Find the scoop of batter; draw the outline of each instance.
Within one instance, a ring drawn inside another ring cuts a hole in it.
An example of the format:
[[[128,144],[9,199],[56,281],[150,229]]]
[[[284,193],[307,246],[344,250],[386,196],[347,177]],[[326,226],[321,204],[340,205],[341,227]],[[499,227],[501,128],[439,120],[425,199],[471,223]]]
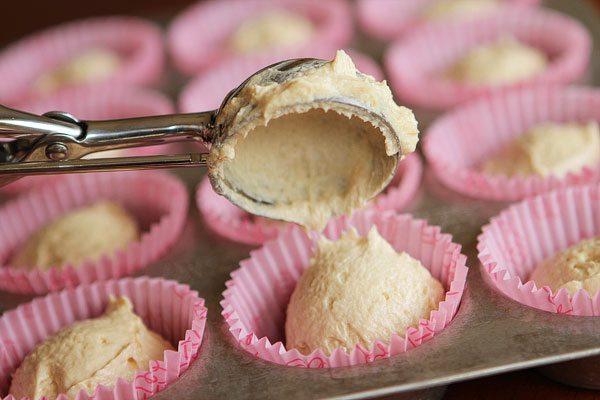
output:
[[[292,46],[298,46],[309,42],[314,34],[314,26],[310,20],[300,14],[278,9],[272,9],[247,20],[238,27],[233,33],[229,41],[229,46],[233,51],[240,52],[245,52],[260,51],[265,49]]]
[[[117,72],[122,64],[121,57],[113,51],[99,48],[82,51],[78,54],[53,70],[39,76],[33,85],[39,93],[48,93],[64,85],[85,84],[97,82],[108,78]]]
[[[102,385],[113,388],[118,377],[130,381],[134,378],[136,370],[148,370],[150,360],[163,360],[164,350],[173,350],[172,346],[159,335],[147,329],[140,318],[132,310],[132,305],[128,298],[122,297],[116,299],[111,297],[109,304],[104,314],[98,318],[79,321],[49,336],[28,355],[14,373],[9,392],[19,400],[26,396],[33,400],[45,396],[52,400],[62,393],[73,399],[82,388],[90,395],[94,393],[96,386]]]
[[[504,36],[494,42],[477,47],[469,52],[454,65],[447,73],[448,78],[455,81],[477,85],[501,85],[520,81],[534,76],[544,71],[548,63],[547,56],[538,49],[521,43],[512,37]]]
[[[561,179],[569,172],[576,172],[585,166],[593,166],[600,161],[600,133],[597,122],[593,121],[586,124],[557,124],[551,123],[535,126],[528,132],[493,156],[482,164],[482,171],[495,175],[500,174],[508,176],[520,175],[524,177],[535,174],[545,177],[553,174]]]
[[[600,289],[600,239],[599,237],[582,241],[554,255],[547,258],[537,265],[530,277],[535,283],[537,287],[549,286],[554,293],[564,287],[572,297],[578,290],[585,289],[593,298]]]
[[[133,241],[139,240],[139,232],[136,220],[121,206],[114,202],[100,201],[94,204],[72,211],[52,221],[30,238],[20,250],[12,259],[11,266],[18,268],[31,269],[35,267],[45,270],[55,266],[61,268],[71,263],[76,267],[84,260],[96,261],[103,254],[111,255],[116,249],[124,249]]]
[[[365,238],[360,238],[353,228],[335,241],[320,239],[316,250],[295,289],[288,304],[285,330],[288,349],[295,348],[307,355],[319,347],[329,355],[339,346],[350,352],[358,343],[369,350],[375,339],[388,344],[393,333],[403,337],[407,326],[417,326],[420,319],[429,317],[431,311],[436,309],[444,294],[443,287],[418,260],[405,253],[398,254],[378,233],[374,226]]]
[[[210,179],[216,192],[225,195],[235,204],[252,213],[270,218],[296,222],[306,227],[321,230],[329,218],[350,213],[381,191],[394,175],[399,156],[414,151],[418,138],[417,123],[411,111],[394,103],[391,92],[387,85],[357,71],[350,58],[340,50],[332,62],[315,61],[297,68],[269,69],[254,77],[226,103],[215,122],[220,131],[213,141],[208,161]]]

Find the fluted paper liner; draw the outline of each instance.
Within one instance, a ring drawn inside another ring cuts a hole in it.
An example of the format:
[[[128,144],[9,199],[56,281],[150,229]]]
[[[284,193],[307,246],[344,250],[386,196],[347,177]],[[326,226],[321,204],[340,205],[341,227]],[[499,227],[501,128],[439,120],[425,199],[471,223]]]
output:
[[[252,245],[259,245],[274,238],[285,229],[285,224],[275,221],[271,224],[253,219],[252,215],[239,208],[224,197],[215,193],[208,178],[205,178],[199,186],[196,197],[197,204],[205,222],[211,229],[224,237],[234,241]],[[411,153],[400,163],[395,177],[382,194],[378,195],[370,206],[379,210],[392,210],[399,211],[407,207],[413,199],[420,185],[422,173],[422,162],[420,156],[415,153]]]
[[[491,220],[489,225],[484,226],[478,240],[479,257],[486,282],[497,288],[509,297],[525,305],[547,311],[563,314],[594,316],[600,316],[600,292],[592,297],[584,290],[579,290],[572,298],[566,289],[562,289],[555,293],[547,286],[539,288],[529,277],[536,265],[544,259],[585,239],[600,235],[600,186],[596,184],[566,188],[527,199],[510,207]]]
[[[228,61],[262,59],[268,61],[265,65],[292,58],[313,57],[313,52],[324,45],[330,48],[342,48],[350,42],[353,31],[350,5],[344,0],[257,0],[253,1],[235,0],[226,0],[217,2],[197,2],[182,12],[170,25],[167,35],[167,40],[171,56],[175,65],[180,72],[191,75],[204,69]],[[299,46],[271,49],[249,53],[235,54],[227,49],[226,41],[239,25],[247,19],[267,9],[284,9],[304,16],[310,19],[316,28],[314,36],[310,42]]]
[[[387,40],[394,39],[409,32],[414,29],[428,23],[432,22],[422,18],[421,14],[428,7],[441,0],[404,0],[400,1],[378,0],[357,0],[356,5],[356,15],[360,28],[369,35],[381,40]],[[534,6],[539,4],[542,0],[505,0],[509,4],[527,6]]]
[[[95,398],[106,400],[143,400],[162,390],[177,379],[197,357],[204,332],[207,310],[204,306],[204,300],[188,286],[175,281],[158,278],[139,277],[105,281],[71,288],[36,299],[3,314],[0,318],[0,397],[4,400],[16,400],[12,395],[7,395],[10,386],[11,376],[29,352],[51,334],[79,320],[96,317],[102,314],[108,304],[109,295],[127,296],[133,304],[135,313],[141,317],[147,327],[169,341],[178,351],[166,350],[162,361],[151,360],[146,371],[137,370],[133,382],[129,382],[122,379],[117,380],[114,390],[100,385],[92,397],[82,390],[74,399],[79,400]],[[67,396],[63,394],[57,397],[58,400],[68,400]]]
[[[4,77],[0,90],[0,104],[13,105],[40,96],[31,91],[32,83],[40,74],[50,71],[79,52],[97,48],[113,50],[123,56],[122,64],[117,72],[109,78],[96,84],[150,85],[157,82],[163,70],[164,56],[161,31],[156,24],[139,18],[114,16],[91,18],[62,24],[34,34],[15,43],[0,53],[0,76]]]
[[[429,319],[420,321],[418,327],[412,327],[401,333],[405,338],[392,334],[389,345],[376,341],[370,350],[358,345],[349,354],[339,347],[328,357],[320,348],[307,356],[294,349],[287,349],[282,342],[286,308],[292,292],[316,246],[317,234],[310,238],[298,227],[291,226],[275,240],[267,242],[261,249],[251,252],[251,258],[241,261],[240,268],[231,273],[232,279],[226,283],[227,289],[223,294],[222,313],[240,347],[260,358],[283,365],[312,368],[336,367],[361,364],[399,354],[430,340],[450,322],[457,311],[464,288],[467,272],[466,257],[460,253],[461,246],[451,242],[451,235],[440,233],[440,227],[426,225],[426,221],[414,219],[410,216],[372,210],[358,212],[350,219],[343,217],[330,221],[324,232],[325,236],[334,239],[351,226],[355,227],[361,236],[365,236],[371,226],[376,225],[379,232],[397,251],[405,251],[422,262],[446,289],[445,299],[439,303],[438,309],[431,312]]]
[[[41,98],[34,99],[18,105],[18,109],[36,114],[41,114],[55,110],[68,112],[80,120],[96,120],[126,118],[155,115],[169,114],[174,112],[174,106],[171,100],[162,94],[154,90],[130,86],[103,84],[105,85],[65,89]],[[45,176],[34,176],[22,178],[4,187],[0,187],[0,193],[18,193],[44,184],[53,182],[58,175],[47,175]],[[175,151],[172,145],[160,145],[120,150],[129,155],[150,155],[163,153],[168,154]]]
[[[492,200],[519,200],[529,196],[572,185],[600,181],[600,164],[567,174],[563,179],[553,176],[543,178],[535,174],[525,178],[520,176],[510,177],[487,174],[479,170],[480,163],[509,143],[525,133],[533,126],[548,122],[565,123],[587,123],[591,120],[600,121],[600,90],[586,87],[563,87],[546,85],[541,87],[521,89],[497,95],[468,104],[448,113],[436,121],[428,130],[423,141],[424,154],[438,177],[444,184],[458,192],[474,197]]]
[[[591,50],[591,38],[583,25],[574,19],[559,13],[537,8],[531,9],[505,6],[502,10],[481,18],[428,25],[414,31],[392,44],[385,54],[384,63],[392,90],[399,98],[401,102],[417,107],[432,109],[447,109],[470,100],[510,89],[545,84],[566,84],[575,82],[582,77],[587,67]],[[444,75],[445,71],[456,63],[468,51],[480,45],[492,42],[505,35],[511,35],[519,41],[541,50],[549,56],[549,63],[544,71],[530,78],[509,84],[497,85],[476,85],[449,80]]]
[[[175,242],[184,224],[187,212],[188,201],[187,192],[182,182],[170,174],[153,171],[138,172],[116,172],[65,176],[53,183],[31,191],[4,205],[0,211],[0,289],[23,293],[43,293],[94,281],[115,278],[135,272],[161,257]],[[45,271],[38,268],[27,270],[10,267],[10,261],[16,250],[52,219],[73,209],[87,205],[103,199],[115,201],[125,207],[137,220],[140,228],[140,240],[130,243],[127,247],[102,256],[96,261],[83,261],[78,268],[68,265],[61,270],[55,267]]]

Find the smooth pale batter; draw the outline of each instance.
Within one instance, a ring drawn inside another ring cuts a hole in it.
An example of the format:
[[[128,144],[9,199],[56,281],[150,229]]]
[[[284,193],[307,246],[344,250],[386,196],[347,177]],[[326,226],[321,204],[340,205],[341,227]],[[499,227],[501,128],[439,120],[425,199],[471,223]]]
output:
[[[238,28],[233,33],[229,41],[229,45],[230,49],[236,52],[247,52],[260,51],[265,49],[303,45],[309,42],[315,33],[315,29],[310,19],[299,14],[280,9],[272,9],[247,20]]]
[[[599,237],[582,241],[554,255],[547,258],[537,265],[530,277],[536,284],[538,288],[548,285],[554,293],[564,287],[572,297],[578,290],[583,289],[587,291],[592,298],[600,289],[600,239]]]
[[[478,85],[499,85],[517,82],[532,77],[541,73],[546,69],[548,62],[547,56],[541,51],[533,47],[521,43],[511,36],[504,36],[493,42],[477,47],[469,52],[456,63],[446,74],[447,78],[454,81]]]
[[[139,239],[139,231],[136,220],[121,206],[115,202],[99,201],[91,205],[77,209],[57,218],[49,223],[32,237],[25,244],[13,258],[10,266],[17,268],[31,269],[35,267],[45,270],[55,266],[61,269],[66,265],[72,263],[76,268],[84,260],[96,261],[103,254],[111,255],[116,249],[125,249],[131,242]]]
[[[420,319],[427,319],[443,298],[444,290],[442,286],[418,260],[403,252],[399,254],[378,233],[374,226],[365,238],[360,238],[353,228],[334,242],[321,237],[316,251],[311,258],[292,295],[288,305],[285,328],[287,349],[296,348],[306,356],[319,347],[329,355],[340,345],[349,353],[358,344],[369,350],[375,339],[388,344],[393,333],[403,337],[407,327],[418,325]]]
[[[593,121],[586,124],[561,124],[549,123],[536,126],[518,139],[487,160],[482,165],[482,171],[494,175],[502,174],[509,177],[519,175],[525,177],[535,173],[543,177],[554,175],[562,179],[569,172],[576,172],[585,166],[593,166],[600,161],[600,133],[597,122]]]
[[[214,139],[208,161],[210,179],[216,192],[225,195],[234,203],[249,212],[271,218],[295,222],[307,227],[321,230],[329,218],[344,214],[348,215],[378,193],[391,180],[397,165],[397,156],[414,151],[418,138],[417,123],[411,111],[394,103],[391,92],[385,82],[378,83],[371,77],[358,72],[351,60],[343,51],[339,51],[332,62],[315,62],[316,68],[280,71],[272,69],[251,79],[241,91],[229,101],[217,118],[220,134]],[[343,107],[334,102],[336,98],[345,98],[360,104],[360,108]],[[365,112],[364,107],[383,117],[387,124]]]
[[[157,334],[147,329],[140,318],[132,310],[132,304],[125,296],[117,299],[111,297],[109,304],[104,314],[98,318],[79,321],[49,336],[28,355],[14,373],[9,392],[18,399],[27,396],[33,400],[45,396],[49,399],[53,399],[63,392],[72,400],[80,390],[85,390],[90,396],[94,393],[96,386],[101,385],[113,388],[118,377],[129,381],[133,380],[136,370],[148,370],[150,360],[163,360],[164,350],[173,350],[173,346]]]
[[[444,0],[440,1],[435,1],[424,9],[421,14],[424,19],[435,20],[453,17],[464,17],[477,15],[494,10],[498,4],[498,0]]]
[[[110,77],[116,73],[122,64],[122,58],[115,52],[110,50],[98,48],[83,51],[78,54],[55,69],[39,76],[33,84],[33,87],[40,93],[48,93],[64,85],[87,84],[101,81]]]

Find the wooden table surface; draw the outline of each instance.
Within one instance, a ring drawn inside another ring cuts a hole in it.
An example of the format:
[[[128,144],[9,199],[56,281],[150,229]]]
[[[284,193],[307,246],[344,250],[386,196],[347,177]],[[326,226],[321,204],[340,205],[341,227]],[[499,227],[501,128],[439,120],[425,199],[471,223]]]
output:
[[[561,384],[549,379],[532,369],[520,371],[478,379],[450,385],[443,399],[450,400],[482,399],[489,400],[551,400],[555,399],[576,400],[600,400],[600,391],[580,389]]]

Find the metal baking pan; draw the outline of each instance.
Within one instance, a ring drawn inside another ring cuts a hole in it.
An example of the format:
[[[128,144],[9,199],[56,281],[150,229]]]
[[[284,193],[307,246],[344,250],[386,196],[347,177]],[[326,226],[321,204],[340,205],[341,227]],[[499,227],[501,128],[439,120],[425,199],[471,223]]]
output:
[[[237,268],[240,260],[247,258],[252,247],[231,242],[216,235],[205,227],[193,201],[190,206],[189,219],[178,242],[166,257],[140,271],[137,275],[161,276],[188,284],[205,298],[209,312],[205,336],[197,359],[181,378],[153,397],[157,399],[235,399],[272,398],[285,399],[330,398],[358,399],[393,395],[394,399],[411,398],[438,398],[442,396],[446,385],[455,382],[520,369],[547,365],[545,372],[556,379],[583,387],[600,388],[600,371],[595,367],[600,360],[600,318],[581,317],[553,314],[524,306],[495,291],[483,281],[476,252],[476,238],[484,224],[507,205],[470,199],[445,189],[427,168],[420,192],[409,213],[441,227],[443,232],[453,234],[455,242],[462,244],[470,269],[466,288],[460,308],[453,322],[432,340],[402,354],[366,365],[327,369],[310,369],[287,367],[264,361],[239,348],[221,314],[220,300],[230,273]],[[592,3],[581,1],[553,0],[544,5],[572,15],[583,22],[595,38],[600,38],[600,25]],[[197,169],[171,171],[187,182],[191,197],[206,171]],[[14,308],[19,304],[30,300],[32,296],[0,292],[0,312]],[[588,82],[600,82],[599,55],[595,47]],[[587,359],[563,364],[555,364],[582,358]],[[366,50],[359,37],[358,47]]]

